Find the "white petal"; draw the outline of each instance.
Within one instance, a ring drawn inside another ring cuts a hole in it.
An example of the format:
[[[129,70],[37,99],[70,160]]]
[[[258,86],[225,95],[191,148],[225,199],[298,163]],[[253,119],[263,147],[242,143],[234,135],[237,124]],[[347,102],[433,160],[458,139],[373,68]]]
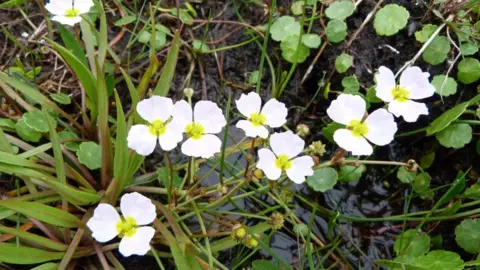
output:
[[[60,15],[55,15],[57,16],[53,16],[52,19],[54,21],[56,21],[62,24],[66,25],[73,26],[77,23],[78,23],[83,19],[79,16],[73,17],[68,17]]]
[[[196,103],[194,110],[194,121],[200,123],[205,129],[205,133],[216,134],[221,132],[222,128],[226,125],[226,121],[222,111],[217,104],[210,101],[200,101]]]
[[[179,142],[183,140],[183,130],[177,129],[177,128],[174,124],[170,123],[166,126],[166,130],[165,133],[160,136],[159,137],[159,143],[161,147],[164,151],[169,151],[175,148]]]
[[[404,102],[399,102],[395,100],[389,104],[387,109],[397,117],[402,116],[406,122],[416,122],[420,115],[428,115],[429,112],[427,106],[423,103],[416,102],[411,100]]]
[[[301,156],[303,157],[299,157],[292,160],[292,167],[286,171],[287,176],[294,182],[297,184],[301,184],[305,181],[305,177],[313,175],[314,172],[312,168],[314,165],[313,159],[309,156]]]
[[[83,14],[89,12],[89,11],[94,5],[93,1],[91,0],[75,0],[74,3],[74,5],[75,9],[79,10],[80,14]]]
[[[70,9],[72,9],[72,3],[71,1],[59,0],[52,0],[47,4],[46,3],[45,8],[51,13],[55,15],[59,15],[64,16],[66,11]]]
[[[208,158],[212,157],[215,153],[219,153],[221,150],[221,140],[217,136],[210,134],[205,134],[202,138],[198,139],[189,138],[188,140],[183,143],[181,149],[183,154],[190,156],[197,157]]]
[[[267,138],[269,133],[268,134],[268,130],[265,127],[261,125],[257,126],[253,125],[250,121],[246,120],[240,120],[236,125],[237,128],[244,130],[247,137],[251,137],[255,138],[256,137]]]
[[[259,95],[255,92],[251,92],[247,94],[242,94],[238,100],[236,100],[237,109],[239,110],[241,114],[248,118],[253,113],[258,113],[260,112],[261,104],[261,99]]]
[[[95,209],[93,215],[86,224],[92,233],[92,237],[97,241],[102,243],[107,242],[116,237],[117,235],[116,225],[121,219],[118,213],[114,207],[108,204],[100,203]]]
[[[378,109],[369,115],[365,121],[368,127],[368,131],[365,135],[366,138],[373,143],[381,146],[389,144],[394,138],[394,134],[396,133],[397,129],[397,125],[392,114],[390,114],[386,109],[380,108],[382,109]]]
[[[158,96],[152,96],[151,98],[145,99],[139,102],[136,107],[137,113],[145,120],[151,123],[155,120],[165,121],[172,115],[173,111],[173,104],[172,99]]]
[[[154,150],[156,146],[157,142],[157,137],[149,133],[149,127],[145,125],[133,125],[130,130],[127,137],[127,141],[128,147],[136,151],[140,155],[146,156],[151,154]]]
[[[278,156],[282,155],[286,155],[290,158],[294,158],[304,150],[305,141],[291,131],[287,131],[282,133],[274,133],[270,138],[269,142],[272,149],[274,153]]]
[[[365,138],[356,136],[354,136],[350,130],[344,129],[339,129],[335,131],[333,138],[335,142],[342,148],[348,151],[352,152],[353,155],[368,155],[372,154],[373,150],[372,146],[368,142]]]
[[[139,225],[146,225],[152,223],[156,217],[156,210],[155,206],[150,199],[144,196],[137,192],[129,193],[122,196],[120,204],[120,207],[122,214],[125,218],[130,217],[134,218],[138,226]]]
[[[366,108],[366,104],[364,100],[360,96],[348,94],[342,94],[337,97],[337,99],[332,101],[327,111],[328,116],[334,121],[342,124],[347,125],[353,120],[361,120],[365,114]]]
[[[385,102],[391,102],[394,98],[392,92],[396,85],[395,77],[392,71],[386,67],[382,66],[378,69],[378,73],[375,74],[376,88],[375,87],[376,92],[376,96]]]
[[[151,227],[138,227],[134,235],[130,237],[124,236],[120,242],[119,251],[123,256],[127,257],[133,255],[138,255],[142,256],[146,254],[150,249],[150,242],[154,235],[156,231]]]
[[[276,159],[276,157],[272,151],[268,149],[264,148],[258,151],[259,160],[256,166],[258,168],[262,170],[268,179],[273,180],[277,180],[281,175],[281,169],[279,168],[275,165]]]
[[[430,75],[428,72],[424,72],[418,67],[408,67],[402,74],[400,80],[400,85],[405,87],[409,90],[410,94],[409,95],[409,99],[422,99],[433,96],[435,92],[435,87],[430,83],[428,79]]]
[[[189,103],[184,100],[182,100],[175,103],[174,107],[172,123],[177,128],[183,131],[184,133],[185,127],[185,126],[193,121],[193,112],[191,107]]]
[[[262,109],[261,113],[266,117],[266,125],[267,125],[273,128],[281,127],[282,125],[286,123],[286,119],[288,112],[288,111],[284,103],[280,102],[275,99],[270,99],[264,106]]]

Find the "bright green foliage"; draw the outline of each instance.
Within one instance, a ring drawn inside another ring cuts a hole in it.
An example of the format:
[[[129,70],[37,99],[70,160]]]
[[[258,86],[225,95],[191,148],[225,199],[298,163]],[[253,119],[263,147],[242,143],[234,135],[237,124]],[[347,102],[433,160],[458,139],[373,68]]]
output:
[[[359,92],[360,86],[356,76],[352,75],[353,76],[348,76],[343,78],[341,83],[344,88],[344,90],[343,92],[347,94],[354,94]]]
[[[159,182],[159,183],[163,184],[167,189],[171,186],[169,184],[172,176],[173,176],[173,180],[172,187],[175,188],[180,188],[182,183],[182,178],[180,178],[176,172],[170,173],[170,171],[168,167],[161,167],[156,170],[157,174],[157,178]]]
[[[295,21],[294,17],[288,16],[283,16],[274,21],[274,22],[271,26],[270,31],[272,38],[276,41],[282,41],[290,35],[295,35],[299,36],[301,28],[299,23]]]
[[[306,34],[302,35],[302,43],[309,48],[317,48],[319,47],[321,43],[321,39],[319,35],[315,34]]]
[[[431,178],[428,173],[424,173],[419,173],[414,179],[412,186],[415,192],[420,193],[422,193],[428,190],[430,185]]]
[[[79,148],[76,154],[77,154],[78,159],[82,164],[86,165],[89,169],[94,170],[100,168],[102,164],[101,157],[101,149],[99,145],[93,142],[82,142],[79,146]]]
[[[200,40],[194,40],[192,43],[193,48],[198,52],[203,53],[208,53],[210,50],[209,46],[205,43]]]
[[[336,130],[345,127],[344,125],[334,122],[327,124],[327,126],[322,128],[322,132],[324,137],[329,141],[332,143],[334,143],[333,139],[333,135]]]
[[[463,147],[471,141],[472,137],[472,128],[467,124],[453,124],[441,131],[436,134],[436,139],[445,147],[458,149]]]
[[[375,86],[373,86],[367,89],[366,98],[368,102],[373,103],[379,103],[383,101],[376,96],[376,91]]]
[[[49,96],[55,101],[60,104],[62,104],[67,105],[71,103],[71,98],[67,94],[61,93],[54,93]]]
[[[454,121],[463,114],[463,113],[467,108],[469,106],[469,102],[465,102],[457,105],[449,110],[445,112],[434,120],[427,129],[427,135],[432,135],[446,128],[447,127]]]
[[[457,85],[456,81],[452,78],[451,77],[447,77],[444,75],[436,75],[431,82],[434,86],[436,90],[435,92],[440,95],[443,96],[449,96],[455,94],[457,91]]]
[[[466,219],[461,222],[455,229],[456,243],[466,251],[470,253],[475,254],[480,252],[480,219]]]
[[[193,18],[189,11],[189,9],[182,9],[181,7],[178,11],[179,19],[184,23],[187,25],[191,25],[193,24],[192,20]],[[173,8],[168,11],[172,14],[172,15],[177,16],[177,9],[175,8]]]
[[[459,81],[465,84],[470,84],[477,81],[480,77],[480,64],[479,60],[472,58],[464,58],[458,65],[458,70],[457,77]]]
[[[339,170],[339,181],[349,182],[353,182],[359,180],[362,176],[365,171],[366,171],[366,166],[363,164],[361,164],[357,167],[350,165],[345,165],[340,167]]]
[[[33,111],[25,113],[23,116],[24,121],[27,126],[37,131],[42,133],[47,132],[49,131],[45,116],[43,111],[38,110],[33,110]]]
[[[437,65],[443,63],[446,59],[450,50],[451,46],[450,47],[450,42],[446,37],[442,36],[436,36],[428,46],[425,50],[422,55],[422,58],[428,63],[433,65]]]
[[[331,4],[325,11],[325,15],[329,18],[333,20],[334,19],[343,20],[352,15],[355,10],[355,4],[350,1],[346,0],[341,0],[343,1],[337,1]]]
[[[305,3],[304,1],[295,1],[297,2],[293,2],[290,9],[291,9],[291,12],[295,15],[301,15],[303,12],[303,10]]]
[[[260,75],[258,70],[256,71],[251,72],[248,78],[248,83],[249,85],[253,85],[257,83],[260,78]]]
[[[16,131],[17,133],[23,140],[31,142],[37,142],[39,141],[41,137],[41,133],[37,131],[25,124],[24,119],[19,119],[21,120],[18,120],[15,126]]]
[[[300,40],[299,36],[293,35],[289,35],[281,42],[280,47],[282,51],[282,55],[284,59],[291,63],[301,63],[305,61],[309,54],[309,50],[308,47],[303,44]]]
[[[465,197],[474,200],[480,200],[480,184],[473,184],[470,188],[466,189],[464,195]]]
[[[13,129],[15,129],[15,121],[14,123],[11,119],[5,118],[0,118],[0,127],[5,127]]]
[[[415,32],[415,36],[416,40],[422,43],[425,43],[438,28],[438,25],[428,24],[422,28],[422,30]]]
[[[403,183],[412,184],[416,176],[416,172],[414,172],[408,171],[406,167],[404,166],[400,166],[397,172],[397,178]]]
[[[422,168],[423,169],[428,169],[433,163],[435,159],[435,152],[430,152],[421,157],[420,161],[420,165]]]
[[[268,260],[256,260],[252,262],[252,270],[263,270],[267,269],[272,270],[278,270],[282,269],[272,262]]]
[[[335,169],[328,167],[324,168],[321,168],[315,171],[313,175],[308,177],[306,183],[316,191],[319,192],[324,192],[328,190],[333,188],[333,186],[337,183],[338,175]]]
[[[128,15],[120,19],[115,22],[115,26],[122,26],[127,25],[136,21],[137,19],[138,18],[134,15]]]
[[[465,42],[467,43],[462,43],[460,46],[460,50],[463,56],[468,56],[473,55],[477,53],[479,49],[477,45],[475,43],[469,42]]]
[[[430,237],[426,233],[417,231],[417,229],[410,229],[400,234],[397,238],[394,245],[394,250],[397,255],[410,255],[416,257],[424,255],[429,249],[430,241]]]
[[[347,35],[347,24],[344,22],[340,20],[331,20],[327,25],[325,32],[325,33],[329,42],[338,43],[344,40]]]
[[[157,50],[162,48],[165,46],[166,42],[166,35],[164,32],[160,31],[155,31],[155,46]],[[149,32],[144,30],[139,34],[138,41],[144,44],[150,44],[152,34]]]
[[[335,69],[338,71],[336,72],[342,73],[346,72],[353,64],[353,57],[347,54],[343,53],[335,59]]]
[[[59,137],[63,142],[63,140],[74,139],[79,139],[78,135],[76,133],[66,130],[65,130],[58,133]],[[64,146],[71,151],[72,151],[76,152],[79,148],[79,143],[69,141],[71,142],[64,142]]]
[[[308,226],[302,223],[303,224],[295,224],[294,228],[293,229],[294,233],[299,236],[307,236],[308,232],[309,232],[308,227]]]
[[[385,36],[392,36],[398,32],[406,26],[409,18],[409,12],[405,8],[395,4],[387,4],[376,13],[374,21],[374,27],[378,35]]]
[[[415,266],[428,270],[459,270],[463,269],[464,265],[464,261],[463,261],[458,254],[448,251],[439,250],[435,251],[431,251],[426,255],[419,257],[415,260]]]

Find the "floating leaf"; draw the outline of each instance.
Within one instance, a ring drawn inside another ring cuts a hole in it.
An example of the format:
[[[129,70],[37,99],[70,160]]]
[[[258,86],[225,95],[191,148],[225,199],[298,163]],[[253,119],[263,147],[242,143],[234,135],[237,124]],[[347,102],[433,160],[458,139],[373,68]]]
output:
[[[329,42],[338,43],[344,40],[347,35],[347,24],[344,22],[340,20],[331,20],[327,25],[325,32],[325,33]]]
[[[427,135],[432,135],[446,128],[447,127],[454,121],[463,114],[464,111],[468,108],[469,104],[469,102],[465,102],[457,105],[449,110],[445,112],[434,120],[429,126],[427,129]]]
[[[374,21],[374,27],[378,35],[385,36],[392,36],[398,32],[406,26],[409,18],[409,12],[405,8],[395,4],[387,4],[377,12]]]
[[[39,141],[41,137],[41,133],[40,133],[26,125],[24,121],[24,119],[19,119],[21,120],[18,120],[15,126],[16,131],[17,133],[23,140],[33,142],[37,142]]]
[[[271,26],[270,31],[272,38],[276,41],[283,41],[287,36],[291,35],[295,35],[299,36],[300,34],[301,27],[299,23],[295,21],[294,17],[288,16],[282,16],[274,21],[274,22]]]
[[[355,4],[350,1],[346,0],[344,1],[337,1],[333,3],[325,10],[325,14],[328,18],[333,19],[343,20],[352,15],[356,8]]]
[[[436,139],[445,147],[458,149],[463,147],[471,141],[472,137],[472,128],[467,124],[462,123],[460,124],[454,124],[449,126],[436,134]]]
[[[480,77],[480,63],[477,59],[471,58],[464,58],[458,65],[458,70],[457,77],[459,81],[465,84],[470,84],[477,81]]]
[[[319,47],[321,43],[321,39],[319,35],[315,34],[306,34],[302,35],[302,43],[309,48],[317,48]]]
[[[425,50],[422,55],[424,61],[433,65],[437,65],[443,63],[446,59],[450,50],[451,46],[450,47],[450,42],[446,37],[442,36],[436,36],[428,46]]]
[[[335,69],[338,71],[336,72],[342,73],[346,72],[353,64],[353,57],[347,54],[343,53],[335,59]]]
[[[337,183],[338,175],[335,169],[328,167],[324,168],[321,168],[315,171],[313,175],[308,177],[307,180],[307,184],[315,190],[315,191],[320,192],[324,192],[328,190],[333,188],[333,186]]]
[[[94,170],[100,168],[102,164],[101,158],[101,147],[97,144],[93,142],[82,142],[79,146],[79,148],[76,154],[77,154],[78,159],[82,164],[86,165],[89,169]]]
[[[300,41],[300,37],[296,35],[289,35],[281,42],[280,47],[282,51],[282,57],[286,60],[291,63],[301,63],[305,61],[309,54],[309,50],[307,46],[305,46],[302,42],[298,42]]]
[[[26,125],[32,129],[34,129],[34,130],[42,133],[47,132],[49,131],[45,115],[43,111],[37,110],[36,109],[26,113],[23,115],[23,119]]]
[[[410,255],[416,257],[424,255],[429,249],[430,241],[430,237],[425,233],[421,231],[420,232],[415,229],[410,229],[400,234],[397,238],[394,245],[394,250],[397,255]]]
[[[480,219],[466,219],[461,222],[455,229],[455,237],[457,244],[461,247],[466,251],[470,253],[475,254],[480,252]]]
[[[428,24],[424,26],[421,31],[419,31],[415,32],[415,36],[416,40],[422,43],[425,43],[438,28],[438,25]]]
[[[62,104],[67,105],[71,103],[71,99],[69,95],[62,93],[54,93],[49,96],[55,101],[60,104]]]
[[[452,78],[451,77],[447,77],[444,75],[438,75],[433,78],[431,84],[435,87],[436,91],[435,92],[440,95],[445,96],[449,96],[455,94],[457,90],[457,85],[456,81]]]
[[[408,171],[406,167],[404,166],[400,166],[397,172],[397,178],[403,183],[409,184],[413,183],[414,180],[416,175],[416,172],[414,172]]]
[[[438,250],[436,251],[431,251],[426,255],[419,257],[415,260],[415,266],[420,267],[427,270],[460,270],[464,268],[464,262],[457,253],[448,251]]]

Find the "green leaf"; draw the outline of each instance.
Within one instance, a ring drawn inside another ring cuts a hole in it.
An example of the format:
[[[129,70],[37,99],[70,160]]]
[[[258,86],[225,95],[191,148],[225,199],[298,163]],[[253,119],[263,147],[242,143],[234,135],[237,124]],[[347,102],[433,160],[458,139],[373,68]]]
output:
[[[307,46],[306,46],[301,42],[300,41],[300,37],[295,35],[289,35],[281,42],[280,47],[282,51],[282,57],[286,60],[291,63],[301,63],[305,61],[309,54],[309,50]]]
[[[192,43],[193,48],[198,52],[201,53],[206,53],[210,52],[210,50],[209,46],[200,40],[194,40]]]
[[[35,202],[20,201],[8,200],[0,201],[0,207],[4,207],[24,215],[30,217],[37,219],[43,222],[61,227],[68,228],[76,228],[81,226],[81,222],[78,218],[71,214],[63,211],[57,208],[53,207],[43,204]]]
[[[343,53],[335,59],[335,69],[338,71],[336,72],[342,73],[346,72],[353,64],[353,57],[347,54]]]
[[[320,192],[324,192],[328,190],[333,188],[333,186],[337,183],[338,175],[335,169],[328,167],[324,168],[321,168],[317,170],[315,170],[313,175],[308,177],[307,180],[307,184],[315,190],[315,191]]]
[[[470,105],[469,102],[465,102],[457,105],[449,110],[445,112],[434,120],[429,126],[427,129],[427,135],[431,136],[432,135],[436,133],[441,131],[447,127],[454,121],[460,117],[468,107]]]
[[[327,124],[327,126],[322,128],[322,133],[325,138],[332,143],[334,143],[333,136],[334,132],[338,129],[346,127],[345,126],[341,124],[334,122]]]
[[[397,256],[402,255],[410,255],[416,257],[424,255],[429,250],[430,244],[430,237],[425,233],[421,231],[417,231],[417,229],[410,229],[400,234],[397,238],[394,245],[394,250]]]
[[[436,134],[436,139],[445,147],[458,149],[463,147],[471,141],[472,137],[472,128],[467,124],[462,123],[460,124],[454,124],[449,126]]]
[[[422,193],[428,190],[430,185],[431,178],[428,173],[422,172],[424,173],[419,173],[414,179],[412,186],[415,192],[420,193]]]
[[[26,113],[23,115],[23,119],[26,125],[32,129],[33,129],[38,132],[44,133],[49,131],[44,112],[43,112],[39,110],[35,110]],[[55,122],[55,127],[56,125],[56,120]]]
[[[366,98],[368,102],[373,103],[379,103],[384,102],[376,96],[376,91],[375,86],[373,86],[367,89]]]
[[[302,36],[302,43],[309,48],[318,48],[321,44],[321,39],[319,35],[315,34],[305,34],[303,35]]]
[[[137,19],[138,18],[134,15],[128,15],[116,21],[114,25],[117,26],[122,26],[127,25],[136,21]]]
[[[471,187],[465,190],[464,195],[467,198],[474,200],[480,200],[480,184],[473,184]]]
[[[325,10],[325,14],[328,18],[333,20],[334,19],[343,20],[352,15],[356,8],[355,4],[350,1],[346,0],[342,1],[337,1],[333,3]]]
[[[305,2],[303,1],[297,1],[293,3],[292,4],[290,8],[291,12],[295,15],[302,15],[303,11],[303,9]]]
[[[464,262],[457,253],[448,251],[438,250],[436,251],[431,251],[426,255],[419,257],[415,260],[415,266],[423,268],[429,270],[460,270],[464,268]]]
[[[325,32],[328,41],[335,43],[338,43],[344,40],[347,35],[347,24],[344,22],[340,20],[331,20],[327,25]]]
[[[164,32],[160,31],[156,31],[155,34],[155,49],[160,49],[164,47],[166,43],[166,35]],[[146,44],[150,44],[152,34],[149,32],[145,30],[143,30],[139,35],[138,41],[141,43]]]
[[[27,1],[25,0],[9,0],[5,2],[0,4],[0,8],[10,8],[19,6]]]
[[[169,188],[169,184],[171,177],[170,171],[168,167],[161,167],[156,170],[157,174],[157,178],[159,182],[163,184],[166,188]],[[173,180],[172,187],[177,189],[180,188],[183,181],[174,170],[173,175]]]
[[[468,56],[473,55],[477,53],[479,49],[478,47],[475,43],[469,42],[465,42],[467,43],[462,43],[460,46],[460,50],[462,55],[464,56]]]
[[[62,93],[53,93],[49,95],[53,100],[60,104],[62,104],[67,105],[71,103],[71,99],[69,95]]]
[[[363,164],[361,164],[357,167],[350,165],[345,165],[340,167],[339,170],[339,181],[352,182],[359,180],[362,176],[365,171],[366,171],[366,166]]]
[[[66,251],[69,247],[65,244],[59,243],[48,238],[43,237],[20,229],[11,228],[3,226],[0,225],[0,232],[12,234],[20,238],[44,247],[47,248],[59,251]]]
[[[343,78],[341,83],[344,88],[344,91],[342,91],[346,94],[354,94],[358,93],[360,89],[360,85],[355,75],[351,75],[353,76],[348,76]]]
[[[154,95],[167,96],[170,88],[170,85],[174,75],[177,62],[180,45],[180,33],[177,31],[175,34],[170,50],[167,56],[167,60],[161,73],[160,78],[156,86],[154,91]]]
[[[89,169],[94,170],[102,167],[102,160],[101,147],[97,144],[93,142],[82,142],[79,146],[79,148],[76,154],[77,154],[78,159],[82,164],[86,165]]]
[[[287,36],[291,35],[295,35],[299,36],[300,34],[301,27],[299,23],[295,21],[294,17],[288,16],[283,16],[273,21],[275,22],[271,25],[270,32],[272,39],[276,41],[283,41]]]
[[[256,71],[254,71],[249,74],[248,80],[248,84],[251,85],[255,85],[258,81],[260,79],[260,75],[258,70]]]
[[[0,243],[0,261],[6,263],[24,265],[36,264],[54,260],[58,260],[62,259],[66,252],[53,252],[35,248],[22,246],[17,246],[16,244],[4,243]]]
[[[123,110],[122,104],[117,92],[115,90],[115,95],[117,114],[117,128],[115,145],[114,166],[114,176],[118,181],[117,196],[121,193],[127,184],[129,184],[129,179],[127,178],[128,162],[128,158],[127,133],[127,124]]]
[[[442,36],[436,36],[428,46],[425,50],[422,55],[422,58],[428,63],[433,65],[437,65],[443,63],[446,59],[450,50],[451,46],[450,47],[450,42],[446,37]]]
[[[192,25],[193,23],[192,21],[193,17],[192,17],[187,9],[179,9],[178,14],[179,12],[179,19],[184,23],[187,25]],[[173,8],[168,11],[172,14],[172,15],[177,16],[177,9],[175,8]]]
[[[75,139],[79,139],[78,135],[76,133],[69,131],[65,130],[58,133],[59,137],[62,141],[64,140]],[[64,142],[64,146],[71,151],[75,152],[78,151],[79,147],[79,143],[77,142]]]
[[[465,178],[466,174],[461,171],[460,170],[457,174],[456,178],[453,182],[452,184],[447,191],[442,196],[436,203],[440,205],[448,203],[464,190],[465,186]]]
[[[57,270],[59,265],[60,264],[54,263],[48,262],[50,263],[46,263],[38,266],[31,269],[29,270]]]
[[[377,12],[374,21],[374,27],[378,35],[383,36],[391,36],[397,33],[406,26],[409,18],[409,12],[405,8],[395,4],[387,4]]]
[[[23,140],[33,142],[37,142],[39,141],[41,137],[41,133],[40,133],[26,125],[24,121],[24,119],[19,119],[21,120],[18,120],[15,126],[16,131],[17,133]]]
[[[416,40],[422,43],[425,43],[438,28],[438,25],[428,24],[422,28],[422,30],[415,32],[415,36]]]
[[[75,37],[73,33],[65,28],[62,24],[58,24],[58,28],[62,39],[64,43],[66,48],[81,62],[86,66],[88,66],[88,62],[84,50],[77,39]]]
[[[0,118],[0,127],[6,127],[11,129],[15,129],[15,121],[14,123],[11,119],[5,118]]]
[[[431,84],[435,87],[436,91],[435,92],[440,95],[445,96],[449,96],[455,94],[457,90],[457,85],[456,81],[452,78],[444,75],[436,75],[431,82]]]
[[[420,164],[421,168],[426,169],[428,169],[433,163],[435,159],[435,152],[430,152],[421,157],[420,162]]]
[[[480,63],[477,59],[471,58],[465,58],[458,64],[458,68],[457,79],[461,82],[465,84],[470,84],[477,81],[480,77]]]
[[[416,172],[413,171],[413,172],[406,170],[408,169],[404,166],[400,166],[397,172],[397,179],[398,179],[403,183],[409,184],[413,183],[414,180],[416,176]]]
[[[281,268],[272,262],[267,260],[256,260],[252,262],[252,270],[280,270]]]
[[[479,154],[480,156],[480,140],[476,142],[476,150],[477,154]]]

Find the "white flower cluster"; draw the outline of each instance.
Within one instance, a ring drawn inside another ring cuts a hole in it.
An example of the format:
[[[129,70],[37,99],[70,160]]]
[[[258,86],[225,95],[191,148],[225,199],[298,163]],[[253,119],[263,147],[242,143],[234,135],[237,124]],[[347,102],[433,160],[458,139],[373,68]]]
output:
[[[399,84],[396,83],[395,77],[392,71],[382,65],[375,76],[376,84],[376,96],[380,99],[388,104],[388,110],[381,108],[366,116],[366,102],[359,96],[348,94],[341,94],[331,104],[327,110],[328,116],[335,122],[345,125],[347,127],[336,130],[333,136],[335,142],[342,148],[350,152],[354,155],[372,155],[373,149],[369,142],[381,146],[389,144],[392,141],[397,130],[397,126],[393,116],[402,117],[407,122],[413,122],[417,121],[420,115],[428,115],[428,109],[425,104],[413,100],[423,99],[433,95],[435,91],[434,86],[428,81],[429,73],[423,71],[418,67],[408,67],[401,75]]]
[[[74,25],[82,20],[81,15],[89,12],[89,11],[94,5],[92,0],[50,0],[48,4],[45,5],[45,7],[49,12],[53,14],[52,20],[60,22],[62,24],[73,26]]]

